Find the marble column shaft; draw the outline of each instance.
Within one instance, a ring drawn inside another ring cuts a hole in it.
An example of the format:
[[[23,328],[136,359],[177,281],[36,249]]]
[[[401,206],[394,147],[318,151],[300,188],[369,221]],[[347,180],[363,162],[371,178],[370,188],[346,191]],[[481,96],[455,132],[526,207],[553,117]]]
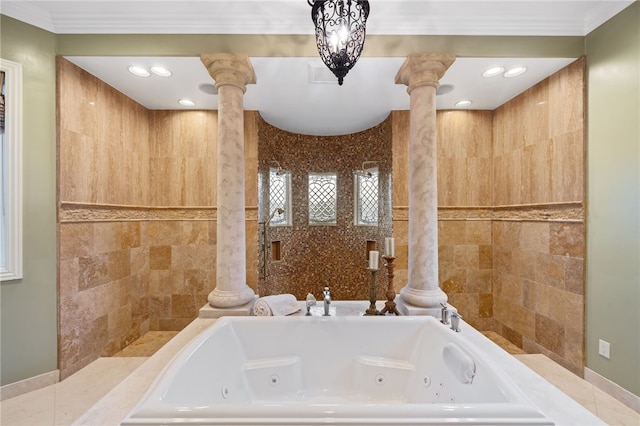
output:
[[[210,293],[208,298],[210,305],[216,308],[231,308],[246,304],[255,298],[254,292],[246,283],[246,251],[245,206],[244,151],[244,118],[243,97],[247,84],[256,84],[256,77],[248,56],[244,55],[219,53],[221,54],[201,54],[201,59],[214,80],[218,95],[217,192],[217,231],[216,288]]]
[[[439,308],[441,303],[447,303],[447,295],[439,288],[438,269],[438,226],[437,171],[436,116],[436,90],[440,79],[455,59],[455,55],[441,54],[410,54],[396,76],[396,83],[407,84],[410,97],[409,168],[409,237],[408,283],[400,292],[401,298],[410,305],[425,308]]]

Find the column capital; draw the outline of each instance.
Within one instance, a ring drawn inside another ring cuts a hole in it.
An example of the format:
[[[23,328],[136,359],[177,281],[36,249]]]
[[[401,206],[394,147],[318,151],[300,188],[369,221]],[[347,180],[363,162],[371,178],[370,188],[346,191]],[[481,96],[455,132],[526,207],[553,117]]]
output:
[[[244,93],[246,90],[246,84],[256,84],[256,76],[248,55],[244,54],[218,53],[206,53],[200,55],[201,60],[214,80],[216,89],[224,85],[230,85],[240,88]]]
[[[404,84],[408,86],[407,92],[410,94],[414,88],[424,86],[438,87],[439,81],[456,58],[455,54],[409,54],[396,75],[395,80],[395,84]]]

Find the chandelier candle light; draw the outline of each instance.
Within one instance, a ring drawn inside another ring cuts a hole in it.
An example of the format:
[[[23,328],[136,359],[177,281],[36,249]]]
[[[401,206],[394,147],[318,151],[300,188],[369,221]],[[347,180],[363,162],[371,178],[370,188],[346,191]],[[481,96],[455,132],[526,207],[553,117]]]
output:
[[[385,253],[383,257],[385,261],[387,270],[388,284],[386,294],[387,300],[383,309],[380,313],[382,315],[389,313],[397,315],[401,315],[398,310],[394,301],[395,297],[395,292],[393,283],[394,273],[394,260],[396,259],[395,254],[394,238],[385,238]]]
[[[338,84],[342,86],[344,77],[355,64],[361,55],[364,46],[366,31],[366,21],[370,12],[369,2],[365,0],[306,0],[312,8],[312,19],[315,26],[316,41],[319,54],[324,63],[338,79]]]
[[[369,260],[368,269],[371,274],[369,297],[370,305],[368,309],[366,310],[364,315],[368,316],[373,315],[380,315],[380,313],[376,307],[376,274],[378,270],[379,251],[369,251]]]

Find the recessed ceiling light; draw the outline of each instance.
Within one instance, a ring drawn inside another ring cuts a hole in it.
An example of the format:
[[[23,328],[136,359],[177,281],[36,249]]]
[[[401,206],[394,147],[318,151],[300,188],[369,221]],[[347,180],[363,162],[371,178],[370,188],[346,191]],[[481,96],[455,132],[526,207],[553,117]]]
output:
[[[492,77],[500,74],[504,72],[504,67],[500,66],[498,66],[490,68],[483,72],[482,76],[488,78],[488,77]]]
[[[163,77],[170,77],[173,73],[168,69],[162,66],[154,66],[149,70],[156,75]]]
[[[520,67],[515,67],[508,70],[502,75],[507,78],[519,76],[527,71],[527,68],[523,66],[518,66]]]
[[[455,103],[456,108],[457,107],[463,107],[468,106],[472,104],[472,101],[470,100],[461,100]]]
[[[198,86],[201,91],[207,94],[213,95],[217,95],[219,93],[218,92],[214,84],[208,83],[203,83]]]
[[[180,99],[178,102],[180,105],[188,107],[192,107],[196,105],[197,104],[193,101],[189,99]]]
[[[452,84],[443,84],[439,85],[436,91],[436,95],[439,96],[447,94],[452,92],[455,88],[456,87]]]
[[[149,77],[150,75],[149,71],[143,67],[139,66],[130,66],[128,69],[130,73],[131,73],[137,76],[144,77]]]

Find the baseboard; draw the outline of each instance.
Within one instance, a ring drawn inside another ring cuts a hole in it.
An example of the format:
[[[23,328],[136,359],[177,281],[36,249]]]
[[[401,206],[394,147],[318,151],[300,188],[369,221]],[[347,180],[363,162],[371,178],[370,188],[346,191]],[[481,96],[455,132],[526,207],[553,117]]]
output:
[[[584,369],[584,379],[637,412],[640,412],[640,397],[623,388],[617,384],[586,367]]]
[[[47,386],[55,384],[59,382],[60,373],[58,369],[53,371],[12,383],[0,387],[0,402],[20,395],[40,389]]]

